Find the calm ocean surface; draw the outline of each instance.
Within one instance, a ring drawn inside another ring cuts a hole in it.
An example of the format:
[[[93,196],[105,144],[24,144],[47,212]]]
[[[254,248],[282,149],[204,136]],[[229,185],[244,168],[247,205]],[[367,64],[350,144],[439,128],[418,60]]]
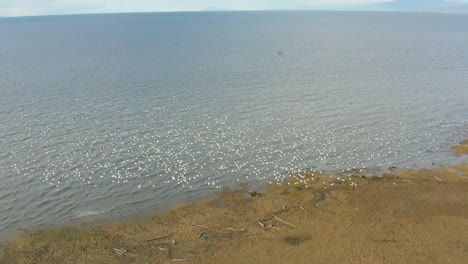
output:
[[[0,238],[20,229],[63,224],[86,218],[114,219],[163,210],[211,193],[222,186],[232,186],[239,182],[249,182],[255,185],[281,181],[293,172],[303,169],[335,171],[356,167],[386,170],[391,164],[400,167],[430,167],[432,163],[450,163],[458,161],[450,155],[450,147],[468,134],[468,16],[446,14],[327,12],[223,12],[217,13],[181,13],[98,15],[0,19]]]

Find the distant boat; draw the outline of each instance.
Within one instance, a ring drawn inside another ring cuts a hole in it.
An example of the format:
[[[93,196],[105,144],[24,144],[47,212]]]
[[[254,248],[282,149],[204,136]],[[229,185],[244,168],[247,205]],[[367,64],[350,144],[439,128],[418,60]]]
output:
[[[278,51],[278,55],[283,55],[283,51]]]

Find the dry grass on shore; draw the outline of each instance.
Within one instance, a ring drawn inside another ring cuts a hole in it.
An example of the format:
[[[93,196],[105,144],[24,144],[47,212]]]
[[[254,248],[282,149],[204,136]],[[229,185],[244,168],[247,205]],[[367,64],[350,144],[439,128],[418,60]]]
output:
[[[455,155],[463,155],[468,153],[468,140],[462,140],[458,145],[454,147],[453,151]]]
[[[215,199],[203,201],[171,210],[164,214],[139,220],[122,221],[98,227],[75,226],[26,232],[8,241],[0,258],[0,263],[220,263],[448,263],[468,263],[468,162],[452,166],[444,166],[416,171],[406,170],[382,177],[343,176],[339,179],[326,175],[310,173],[293,177],[289,184],[271,187],[264,193],[249,192],[246,188],[221,191]]]

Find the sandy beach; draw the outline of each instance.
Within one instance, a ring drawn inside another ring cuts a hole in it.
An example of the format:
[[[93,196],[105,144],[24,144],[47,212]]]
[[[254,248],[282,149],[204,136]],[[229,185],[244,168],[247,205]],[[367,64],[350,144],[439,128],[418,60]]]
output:
[[[365,175],[357,170],[351,173],[333,176],[312,172],[295,176],[282,185],[270,185],[263,193],[250,191],[245,185],[233,190],[225,190],[210,198],[171,210],[163,214],[146,218],[115,222],[96,227],[78,225],[25,232],[5,242],[1,249],[0,263],[247,263],[468,263],[468,160],[461,164],[417,170],[396,170],[389,174],[379,176]],[[468,141],[463,141],[454,148],[454,155],[468,154]]]

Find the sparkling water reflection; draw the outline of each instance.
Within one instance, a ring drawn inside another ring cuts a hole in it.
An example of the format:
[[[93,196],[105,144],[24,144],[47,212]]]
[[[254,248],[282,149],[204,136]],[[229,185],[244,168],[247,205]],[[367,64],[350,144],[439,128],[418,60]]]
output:
[[[9,19],[0,21],[0,73],[0,181],[0,234],[4,235],[21,228],[67,223],[77,218],[103,215],[107,218],[119,218],[156,208],[163,209],[189,201],[218,188],[244,182],[281,182],[292,173],[303,170],[338,171],[353,168],[417,167],[456,161],[448,154],[453,143],[467,135],[468,105],[468,35],[464,33],[468,25],[467,16],[434,14],[291,12],[253,12],[249,13],[149,14],[75,16]]]

